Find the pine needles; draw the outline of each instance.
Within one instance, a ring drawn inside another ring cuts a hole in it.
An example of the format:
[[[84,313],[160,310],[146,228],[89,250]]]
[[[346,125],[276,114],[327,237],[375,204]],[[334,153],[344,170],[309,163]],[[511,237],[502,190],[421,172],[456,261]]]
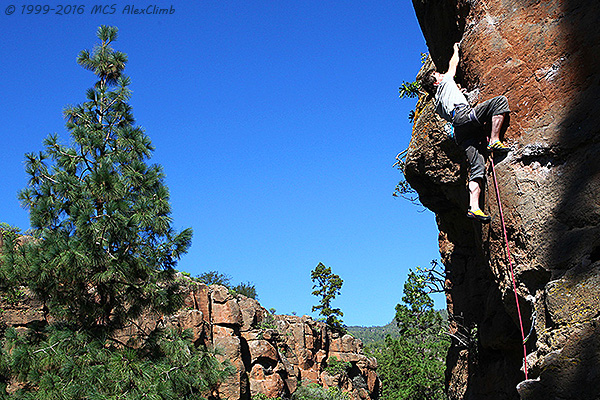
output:
[[[86,399],[198,399],[211,397],[219,384],[232,368],[218,361],[213,353],[192,343],[189,333],[174,329],[157,329],[148,336],[137,335],[131,343],[122,343],[115,339],[115,333],[145,313],[168,315],[180,308],[183,300],[175,276],[175,266],[191,245],[192,229],[175,232],[171,225],[169,193],[161,166],[148,163],[154,149],[144,130],[135,125],[128,100],[130,79],[123,74],[128,56],[109,47],[117,39],[117,28],[101,26],[97,35],[101,42],[92,51],[82,50],[77,60],[82,67],[95,73],[98,80],[87,92],[83,103],[65,108],[66,126],[72,139],[70,145],[61,144],[57,134],[51,135],[44,141],[44,151],[27,154],[25,162],[30,183],[19,195],[23,205],[29,209],[33,231],[30,239],[24,240],[14,233],[2,234],[3,249],[0,260],[0,288],[8,295],[15,295],[25,286],[42,302],[50,323],[18,332],[11,328],[5,331],[0,356],[0,399],[8,396],[6,389],[10,385],[12,399]]]

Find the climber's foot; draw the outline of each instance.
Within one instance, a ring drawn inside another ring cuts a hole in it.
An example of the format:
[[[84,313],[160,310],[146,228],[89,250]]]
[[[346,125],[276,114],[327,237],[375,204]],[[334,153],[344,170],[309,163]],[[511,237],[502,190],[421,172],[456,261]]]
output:
[[[499,140],[489,144],[487,147],[488,151],[492,152],[501,153],[506,153],[512,150],[511,149],[511,148],[507,146],[500,141]]]
[[[467,217],[477,220],[483,223],[488,223],[491,221],[491,217],[483,212],[481,209],[478,209],[474,211],[473,210],[469,210],[467,214]]]

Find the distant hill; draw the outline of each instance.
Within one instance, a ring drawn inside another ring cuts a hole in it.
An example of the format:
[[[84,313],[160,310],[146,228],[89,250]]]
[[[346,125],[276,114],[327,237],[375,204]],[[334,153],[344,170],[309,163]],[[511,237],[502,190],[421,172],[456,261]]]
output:
[[[351,326],[345,327],[351,335],[361,340],[365,346],[374,343],[383,341],[387,335],[395,336],[399,336],[399,331],[395,321],[393,321],[383,326],[373,326],[369,327],[357,326]]]
[[[383,342],[386,336],[389,335],[393,337],[399,336],[399,330],[394,319],[393,321],[383,326],[373,326],[369,327],[357,326],[350,326],[346,327],[347,331],[356,338],[361,339],[365,346],[375,343]],[[447,321],[447,310],[443,309],[438,311],[441,315],[444,321]]]

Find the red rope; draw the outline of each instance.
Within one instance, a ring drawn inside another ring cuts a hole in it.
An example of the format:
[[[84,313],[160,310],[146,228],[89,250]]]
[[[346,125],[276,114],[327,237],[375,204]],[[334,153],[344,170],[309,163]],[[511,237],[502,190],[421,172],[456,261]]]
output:
[[[514,292],[520,327],[523,341],[524,363],[524,367],[525,379],[528,380],[527,359],[527,353],[525,340],[525,336],[521,314],[520,310],[515,279],[513,270],[513,266],[511,256],[508,240],[502,208],[498,186],[495,171],[495,166],[492,153],[492,156],[490,157],[492,166],[492,172],[496,194],[504,237],[508,258],[511,276]]]

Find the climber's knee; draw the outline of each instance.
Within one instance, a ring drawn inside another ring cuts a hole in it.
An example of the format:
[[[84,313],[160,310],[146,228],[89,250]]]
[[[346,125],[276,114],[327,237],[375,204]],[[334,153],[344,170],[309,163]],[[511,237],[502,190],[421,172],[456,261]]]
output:
[[[483,155],[473,146],[467,146],[465,149],[467,157],[468,162],[470,167],[469,177],[469,181],[473,181],[479,179],[483,180],[485,177],[485,161]]]

